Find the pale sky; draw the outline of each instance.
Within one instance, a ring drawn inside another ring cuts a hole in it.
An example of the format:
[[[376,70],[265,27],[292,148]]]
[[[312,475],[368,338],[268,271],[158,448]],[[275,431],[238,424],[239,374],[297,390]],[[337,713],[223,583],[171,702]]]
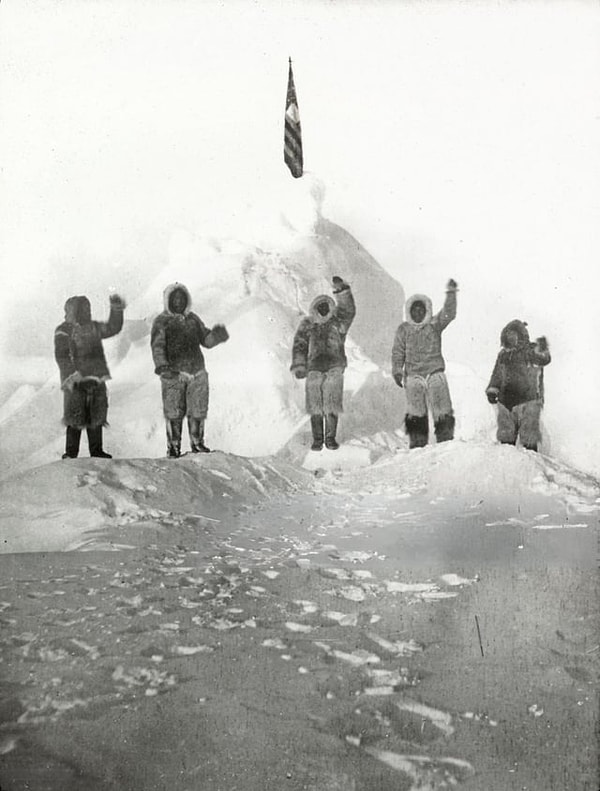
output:
[[[41,332],[61,321],[63,300],[71,293],[94,293],[91,265],[130,299],[159,268],[171,235],[181,227],[200,235],[251,238],[285,198],[291,177],[282,163],[283,122],[288,56],[293,57],[304,143],[305,167],[326,186],[325,215],[349,230],[410,292],[427,291],[438,304],[449,275],[460,281],[463,336],[490,354],[502,325],[520,311],[537,334],[548,333],[575,374],[587,366],[586,386],[596,393],[600,227],[600,5],[596,2],[324,2],[198,2],[194,0],[5,0],[0,5],[0,154],[2,161],[0,228],[2,306],[22,299],[38,317]],[[456,333],[447,353],[465,353]]]

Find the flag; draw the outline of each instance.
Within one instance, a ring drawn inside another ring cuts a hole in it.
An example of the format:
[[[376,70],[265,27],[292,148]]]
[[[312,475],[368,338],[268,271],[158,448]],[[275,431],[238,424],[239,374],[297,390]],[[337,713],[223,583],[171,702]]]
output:
[[[301,127],[296,93],[293,76],[291,58],[289,58],[289,66],[288,81],[285,114],[284,143],[284,160],[294,178],[300,178],[303,174],[303,160]]]

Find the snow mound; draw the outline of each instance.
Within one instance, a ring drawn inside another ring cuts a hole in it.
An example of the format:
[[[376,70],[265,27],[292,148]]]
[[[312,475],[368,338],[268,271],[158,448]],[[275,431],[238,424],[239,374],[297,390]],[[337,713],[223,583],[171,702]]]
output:
[[[483,441],[456,441],[410,450],[400,450],[391,458],[383,458],[374,464],[369,473],[369,478],[376,491],[387,492],[392,488],[412,493],[425,492],[432,498],[463,498],[475,501],[486,499],[511,498],[515,500],[533,495],[544,497],[559,497],[574,510],[600,509],[600,482],[593,476],[579,471],[548,456],[512,446]]]
[[[486,526],[513,524],[549,530],[560,527],[583,527],[592,524],[600,510],[600,481],[543,455],[493,443],[455,441],[409,451],[400,449],[370,464],[370,449],[358,443],[343,444],[337,451],[306,452],[303,467],[275,457],[247,458],[221,453],[187,455],[178,460],[158,459],[104,460],[84,458],[57,462],[30,470],[0,482],[0,553],[88,550],[114,551],[147,543],[162,536],[171,544],[184,540],[206,541],[208,531],[226,527],[232,515],[275,498],[289,502],[294,495],[344,492],[370,503],[364,517],[373,525],[378,521],[374,503],[390,499],[406,501],[407,511],[394,516],[398,524],[410,523],[416,508],[424,519],[445,502],[463,510],[466,518],[476,512],[486,513]]]
[[[283,462],[271,459],[246,459],[221,453],[184,456],[176,461],[143,459],[121,460],[78,459],[53,463],[10,478],[0,483],[0,552],[7,553],[88,550],[117,550],[131,547],[136,534],[151,528],[162,531],[168,528],[176,537],[178,529],[186,526],[203,530],[222,521],[227,515],[274,496],[292,493],[312,479],[308,474]]]
[[[302,464],[303,468],[314,472],[321,471],[328,471],[347,470],[369,466],[371,460],[369,448],[349,444],[347,445],[341,445],[337,451],[325,449],[319,452],[313,451],[308,452]]]

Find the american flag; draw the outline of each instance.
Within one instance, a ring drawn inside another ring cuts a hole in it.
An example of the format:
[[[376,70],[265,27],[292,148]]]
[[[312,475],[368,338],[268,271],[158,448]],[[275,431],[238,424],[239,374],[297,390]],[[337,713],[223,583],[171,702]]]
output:
[[[303,174],[303,160],[301,127],[296,93],[293,76],[291,59],[290,57],[285,115],[284,144],[284,160],[294,178],[300,178]]]

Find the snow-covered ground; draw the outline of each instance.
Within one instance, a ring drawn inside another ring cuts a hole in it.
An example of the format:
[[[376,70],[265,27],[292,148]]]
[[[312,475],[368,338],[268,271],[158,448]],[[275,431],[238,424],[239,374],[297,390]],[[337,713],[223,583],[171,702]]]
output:
[[[357,441],[348,442],[337,451],[303,452],[296,464],[269,457],[252,459],[228,454],[188,455],[179,460],[155,459],[112,460],[84,459],[56,462],[24,472],[0,483],[0,551],[7,553],[128,548],[138,532],[166,523],[193,530],[197,524],[227,521],[227,515],[278,494],[306,490],[325,497],[341,476],[348,476],[356,492],[380,497],[424,495],[432,501],[449,498],[466,503],[513,503],[511,514],[500,514],[505,523],[513,519],[538,529],[579,525],[579,515],[596,513],[600,507],[600,484],[596,479],[540,454],[483,441],[458,441],[411,451],[389,448],[390,437],[384,436],[369,443]],[[525,506],[545,499],[561,506],[563,513],[559,524],[547,524]]]
[[[595,531],[600,510],[599,481],[543,455],[482,441],[456,441],[413,451],[391,447],[389,435],[367,443],[348,442],[335,452],[303,452],[294,464],[272,457],[252,459],[221,453],[170,459],[82,459],[39,466],[0,482],[0,568],[0,664],[6,674],[0,690],[0,782],[9,787],[46,787],[74,791],[173,788],[327,791],[379,789],[501,791],[511,788],[594,788],[597,699],[593,685],[598,663]]]

